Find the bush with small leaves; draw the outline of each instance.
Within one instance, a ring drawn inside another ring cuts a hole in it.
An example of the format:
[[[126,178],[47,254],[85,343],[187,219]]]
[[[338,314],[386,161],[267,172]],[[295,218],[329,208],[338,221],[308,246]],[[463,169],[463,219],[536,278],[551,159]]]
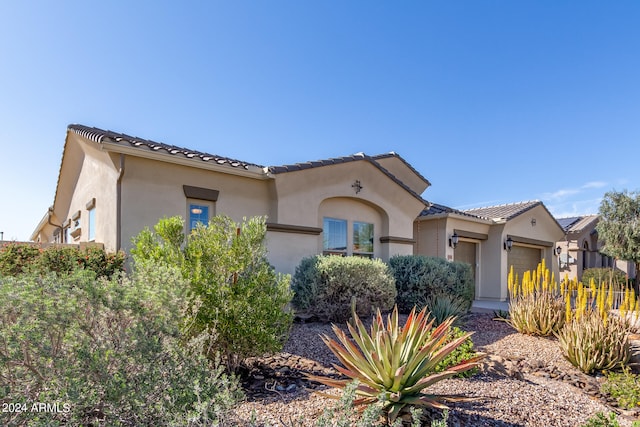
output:
[[[0,248],[0,276],[15,276],[30,268],[32,264],[40,255],[40,249],[34,245],[22,243],[10,242],[12,243],[4,243]]]
[[[593,283],[596,287],[603,283],[619,285],[623,287],[627,287],[627,282],[628,282],[626,274],[620,270],[612,268],[589,268],[584,270],[580,281],[585,285],[589,286]]]
[[[60,412],[46,414],[46,420],[39,418],[42,414],[32,411],[3,414],[3,422],[10,425],[209,425],[222,418],[227,410],[241,397],[238,381],[224,373],[221,366],[211,363],[203,354],[213,344],[212,335],[205,333],[186,341],[180,338],[181,319],[188,306],[185,298],[186,286],[178,270],[156,266],[152,269],[140,270],[131,278],[121,276],[96,280],[95,273],[82,269],[69,275],[24,274],[17,277],[0,278],[0,402],[24,402],[28,407],[37,402],[59,403]]]
[[[597,412],[596,415],[588,419],[586,423],[580,427],[620,427],[616,414],[613,412],[609,412],[608,416],[601,412]],[[640,421],[634,421],[631,425],[631,427],[640,427]]]
[[[235,371],[244,359],[279,351],[288,337],[293,317],[287,307],[291,300],[290,279],[288,275],[277,274],[267,260],[265,243],[266,233],[265,219],[259,217],[248,219],[239,224],[225,216],[215,216],[207,226],[200,225],[189,234],[185,242],[183,233],[184,223],[180,217],[165,218],[159,221],[153,232],[147,229],[134,238],[135,247],[132,252],[136,268],[146,266],[165,265],[178,266],[189,286],[189,293],[192,303],[186,316],[184,333],[188,336],[196,336],[205,331],[215,331],[215,345],[211,357],[219,355],[229,371]]]
[[[0,275],[9,275],[13,276],[30,271],[42,273],[53,272],[60,274],[68,274],[78,269],[85,269],[95,272],[98,277],[110,277],[119,272],[124,271],[125,254],[121,251],[114,253],[110,253],[98,246],[88,246],[84,248],[66,245],[54,245],[43,248],[34,244],[20,243],[9,243],[0,248]]]
[[[292,288],[294,292],[293,305],[296,309],[305,311],[325,321],[341,322],[349,319],[353,298],[358,315],[371,315],[378,308],[383,311],[389,311],[393,306],[396,294],[394,280],[389,271],[388,266],[381,261],[355,256],[348,257],[319,255],[309,258],[303,259],[296,271],[292,281]]]
[[[606,372],[606,380],[601,387],[601,391],[614,398],[620,407],[627,409],[631,409],[640,406],[640,375],[634,373],[628,368],[623,368],[622,372]]]
[[[415,306],[421,309],[426,305],[430,299],[440,295],[447,295],[459,299],[466,307],[466,311],[470,308],[474,298],[475,286],[471,268],[467,263],[451,262],[441,258],[418,255],[396,255],[389,260],[389,265],[396,282],[397,294],[397,305],[401,313],[407,313]]]

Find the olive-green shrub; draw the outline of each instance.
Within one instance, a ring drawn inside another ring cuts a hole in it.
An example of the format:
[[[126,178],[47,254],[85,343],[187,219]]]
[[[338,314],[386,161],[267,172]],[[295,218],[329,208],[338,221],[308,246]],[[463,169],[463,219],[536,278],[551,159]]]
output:
[[[471,306],[474,296],[475,288],[471,266],[465,263],[457,262],[450,262],[444,259],[419,255],[399,255],[392,257],[389,261],[390,268],[396,282],[397,294],[397,302],[399,309],[402,313],[407,313],[415,306],[422,308],[433,298],[443,294],[459,298],[466,304],[467,310]]]
[[[612,283],[618,285],[626,286],[628,281],[624,272],[618,269],[610,268],[590,268],[584,270],[580,281],[586,286],[590,286],[592,279],[596,287],[599,287],[601,283],[605,283],[609,284]]]
[[[180,217],[165,218],[159,221],[152,233],[148,228],[134,238],[135,247],[132,251],[135,267],[154,265],[176,265],[189,285],[191,302],[190,309],[186,314],[184,333],[188,336],[196,336],[205,331],[212,331],[214,335],[213,357],[219,354],[228,370],[234,371],[245,358],[279,351],[288,337],[293,317],[287,307],[291,301],[290,276],[277,274],[267,260],[265,243],[266,225],[264,218],[255,217],[238,224],[226,216],[217,216],[212,218],[207,226],[200,225],[184,238],[184,223]]]
[[[203,354],[212,342],[210,335],[202,334],[187,341],[180,339],[180,322],[187,303],[184,297],[186,286],[177,270],[160,266],[139,271],[131,278],[123,276],[96,280],[94,272],[79,270],[70,275],[32,274],[0,278],[0,402],[21,403],[18,411],[16,407],[0,416],[3,425],[37,426],[52,425],[110,425],[117,426],[150,425],[211,425],[224,417],[225,411],[241,398],[238,381],[224,373],[221,367],[210,362]],[[40,411],[37,404],[48,404],[56,410]]]
[[[387,265],[383,261],[353,256],[347,257],[318,255],[303,259],[296,269],[292,282],[292,288],[294,292],[292,303],[295,308],[316,316],[324,321],[341,322],[349,319],[351,312],[351,302],[354,297],[357,315],[369,316],[378,308],[383,311],[389,310],[393,307],[396,295],[395,283]]]
[[[68,274],[77,269],[85,269],[95,272],[98,277],[110,277],[116,273],[124,270],[125,254],[121,251],[112,254],[97,246],[89,246],[83,249],[77,246],[61,245],[54,245],[44,248],[30,243],[16,243],[10,242],[0,247],[0,275],[9,275],[13,276],[30,271],[42,273],[53,272],[60,274]]]

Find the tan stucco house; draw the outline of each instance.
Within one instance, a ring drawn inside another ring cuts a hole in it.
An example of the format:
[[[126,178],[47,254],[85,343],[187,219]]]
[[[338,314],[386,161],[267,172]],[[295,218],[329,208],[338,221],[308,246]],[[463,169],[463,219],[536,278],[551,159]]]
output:
[[[585,269],[594,268],[615,268],[626,274],[629,278],[633,278],[635,274],[635,263],[628,261],[616,260],[600,252],[603,243],[598,239],[597,226],[600,217],[596,215],[586,215],[573,217],[559,218],[558,221],[565,231],[565,235],[563,239],[557,242],[557,247],[561,250],[559,262],[560,271],[563,278],[566,274],[569,278],[580,280]]]
[[[109,250],[129,249],[132,237],[146,227],[152,227],[161,217],[179,215],[186,219],[185,233],[198,222],[207,222],[212,215],[225,214],[237,221],[253,216],[267,216],[267,243],[270,261],[279,272],[292,273],[303,257],[320,253],[352,254],[386,259],[395,254],[412,254],[415,245],[413,221],[429,204],[420,196],[431,183],[395,152],[370,157],[362,153],[339,158],[282,166],[268,167],[143,139],[115,132],[75,124],[68,127],[53,205],[44,216],[31,237],[33,241],[69,243],[97,242]]]
[[[507,280],[509,268],[513,266],[516,273],[521,277],[524,271],[533,269],[544,259],[548,267],[559,277],[556,242],[564,236],[564,230],[540,200],[524,202],[461,211],[437,204],[433,204],[422,212],[413,225],[416,238],[415,253],[424,255],[441,257],[454,261],[466,262],[472,265],[476,284],[476,300],[503,301],[508,300]]]

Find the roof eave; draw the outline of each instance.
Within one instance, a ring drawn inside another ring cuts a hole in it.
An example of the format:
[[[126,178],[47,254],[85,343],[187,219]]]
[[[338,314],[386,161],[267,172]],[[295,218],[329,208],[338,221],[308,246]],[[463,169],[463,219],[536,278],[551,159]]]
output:
[[[271,178],[270,174],[266,172],[265,168],[249,165],[247,169],[241,168],[236,168],[226,165],[220,165],[216,163],[208,162],[202,160],[198,158],[193,158],[181,157],[169,154],[149,151],[134,147],[128,147],[103,139],[99,144],[101,150],[154,160],[213,171],[255,179],[265,180]]]
[[[49,208],[46,213],[38,224],[35,229],[31,235],[29,240],[31,241],[35,241],[35,240],[38,235],[44,228],[48,223],[50,217],[51,211],[52,208]]]
[[[424,220],[439,219],[448,218],[457,219],[490,225],[497,224],[494,221],[484,218],[461,214],[454,212],[445,212],[447,213],[442,213],[426,215],[421,216],[417,218],[420,221]]]

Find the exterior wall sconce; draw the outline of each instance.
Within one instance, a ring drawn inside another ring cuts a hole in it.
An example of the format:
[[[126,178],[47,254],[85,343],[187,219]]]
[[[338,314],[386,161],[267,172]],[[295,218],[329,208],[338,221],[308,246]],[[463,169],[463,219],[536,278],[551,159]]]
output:
[[[505,250],[510,252],[512,248],[513,244],[513,240],[512,239],[509,235],[504,243],[504,248]]]
[[[449,246],[453,248],[455,250],[456,247],[459,241],[459,237],[455,231],[451,236],[449,240]]]
[[[361,184],[360,180],[356,180],[351,186],[353,188],[354,188],[356,194],[357,194],[364,188]]]
[[[557,246],[554,251],[557,256],[561,256],[560,255],[562,252],[562,248],[559,246]]]
[[[531,226],[534,227],[536,226],[536,220],[537,219],[533,218],[531,220]]]

